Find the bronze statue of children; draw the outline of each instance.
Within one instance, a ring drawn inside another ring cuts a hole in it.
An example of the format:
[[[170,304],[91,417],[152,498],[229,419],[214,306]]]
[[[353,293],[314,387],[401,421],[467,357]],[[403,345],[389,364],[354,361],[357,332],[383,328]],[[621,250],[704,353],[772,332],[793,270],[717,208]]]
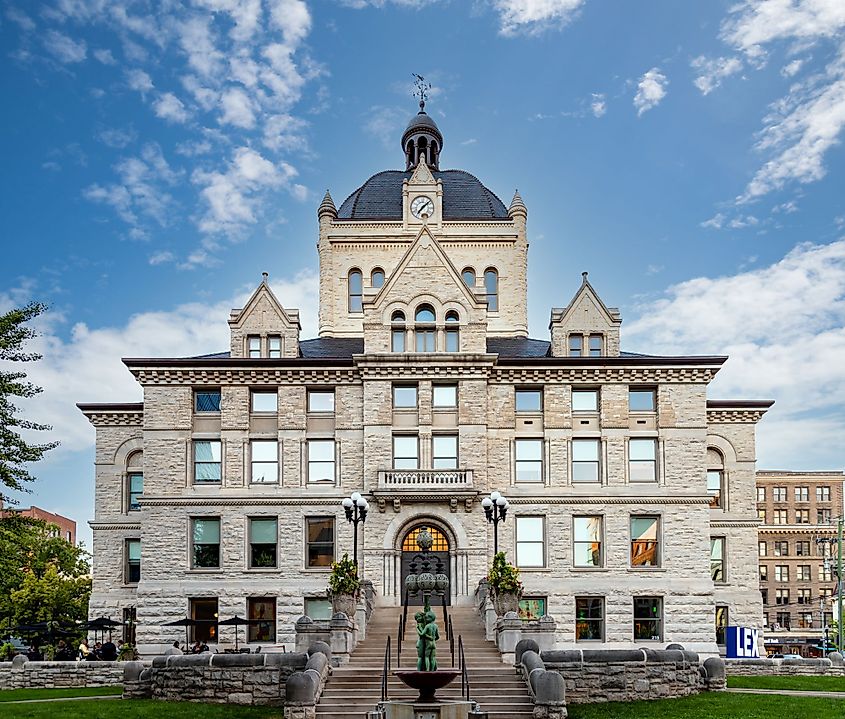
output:
[[[419,658],[418,665],[418,670],[425,671],[434,671],[437,669],[436,648],[436,642],[439,638],[439,631],[435,619],[435,614],[430,609],[424,613],[424,624],[418,624],[418,631],[422,645],[421,649],[422,653]]]

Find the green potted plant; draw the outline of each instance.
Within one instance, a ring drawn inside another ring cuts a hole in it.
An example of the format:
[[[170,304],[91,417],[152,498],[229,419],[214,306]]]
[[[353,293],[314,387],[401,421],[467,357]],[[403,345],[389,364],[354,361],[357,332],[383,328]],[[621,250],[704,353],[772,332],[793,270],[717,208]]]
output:
[[[518,612],[519,600],[523,591],[523,586],[519,579],[519,570],[507,561],[504,552],[498,552],[494,558],[492,567],[488,574],[488,590],[498,616],[502,616],[510,611]]]
[[[332,564],[329,580],[328,594],[331,599],[334,613],[343,612],[354,621],[361,582],[359,578],[356,564],[345,553],[342,559]]]

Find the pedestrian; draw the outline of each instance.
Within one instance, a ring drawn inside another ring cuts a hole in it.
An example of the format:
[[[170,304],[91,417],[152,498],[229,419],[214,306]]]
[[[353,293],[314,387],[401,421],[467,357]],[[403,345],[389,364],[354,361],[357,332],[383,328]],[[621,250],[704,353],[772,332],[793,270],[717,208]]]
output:
[[[185,654],[180,647],[178,641],[174,641],[172,645],[165,650],[164,654],[165,656],[176,655],[180,655]]]

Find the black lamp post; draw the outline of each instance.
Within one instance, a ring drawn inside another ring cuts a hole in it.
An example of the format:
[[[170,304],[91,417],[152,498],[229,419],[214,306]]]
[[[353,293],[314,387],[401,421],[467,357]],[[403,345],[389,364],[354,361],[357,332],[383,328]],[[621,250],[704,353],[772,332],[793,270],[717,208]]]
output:
[[[494,527],[494,555],[498,553],[498,524],[505,521],[509,504],[508,500],[497,491],[493,491],[488,498],[483,499],[481,503],[485,513],[488,523],[493,523]]]
[[[353,532],[354,536],[353,545],[353,562],[358,567],[358,524],[365,522],[369,506],[367,500],[363,497],[358,492],[354,492],[350,497],[346,498],[342,501],[342,505],[345,511],[347,521],[353,525]]]

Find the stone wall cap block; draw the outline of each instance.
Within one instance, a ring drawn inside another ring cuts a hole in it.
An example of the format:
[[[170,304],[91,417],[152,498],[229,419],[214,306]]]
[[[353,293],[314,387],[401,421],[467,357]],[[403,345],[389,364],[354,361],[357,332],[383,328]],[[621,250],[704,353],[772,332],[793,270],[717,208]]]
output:
[[[188,667],[209,666],[213,656],[210,652],[197,655],[173,655],[166,657],[167,661],[166,667]]]
[[[213,667],[248,667],[265,666],[265,654],[216,654],[212,655],[210,665]]]
[[[581,650],[548,650],[548,651],[539,652],[544,661],[547,662],[556,664],[561,663],[582,663],[583,658]]]
[[[301,652],[293,652],[289,653],[271,653],[265,654],[265,667],[288,667],[298,669],[304,669],[308,659],[308,655]]]
[[[287,704],[315,704],[315,686],[311,677],[307,674],[303,672],[296,672],[289,677],[286,681],[285,692]]]
[[[145,668],[143,662],[137,661],[128,661],[123,664],[123,677],[124,681],[137,681]]]
[[[528,651],[533,651],[539,655],[539,651],[540,651],[538,643],[532,639],[522,639],[516,644],[515,651],[515,664],[520,664],[524,653]]]
[[[22,668],[21,667],[29,661],[25,655],[20,654],[12,658],[11,666],[14,669]]]
[[[704,661],[704,665],[703,665],[709,679],[725,680],[725,661],[720,657],[710,657]]]

